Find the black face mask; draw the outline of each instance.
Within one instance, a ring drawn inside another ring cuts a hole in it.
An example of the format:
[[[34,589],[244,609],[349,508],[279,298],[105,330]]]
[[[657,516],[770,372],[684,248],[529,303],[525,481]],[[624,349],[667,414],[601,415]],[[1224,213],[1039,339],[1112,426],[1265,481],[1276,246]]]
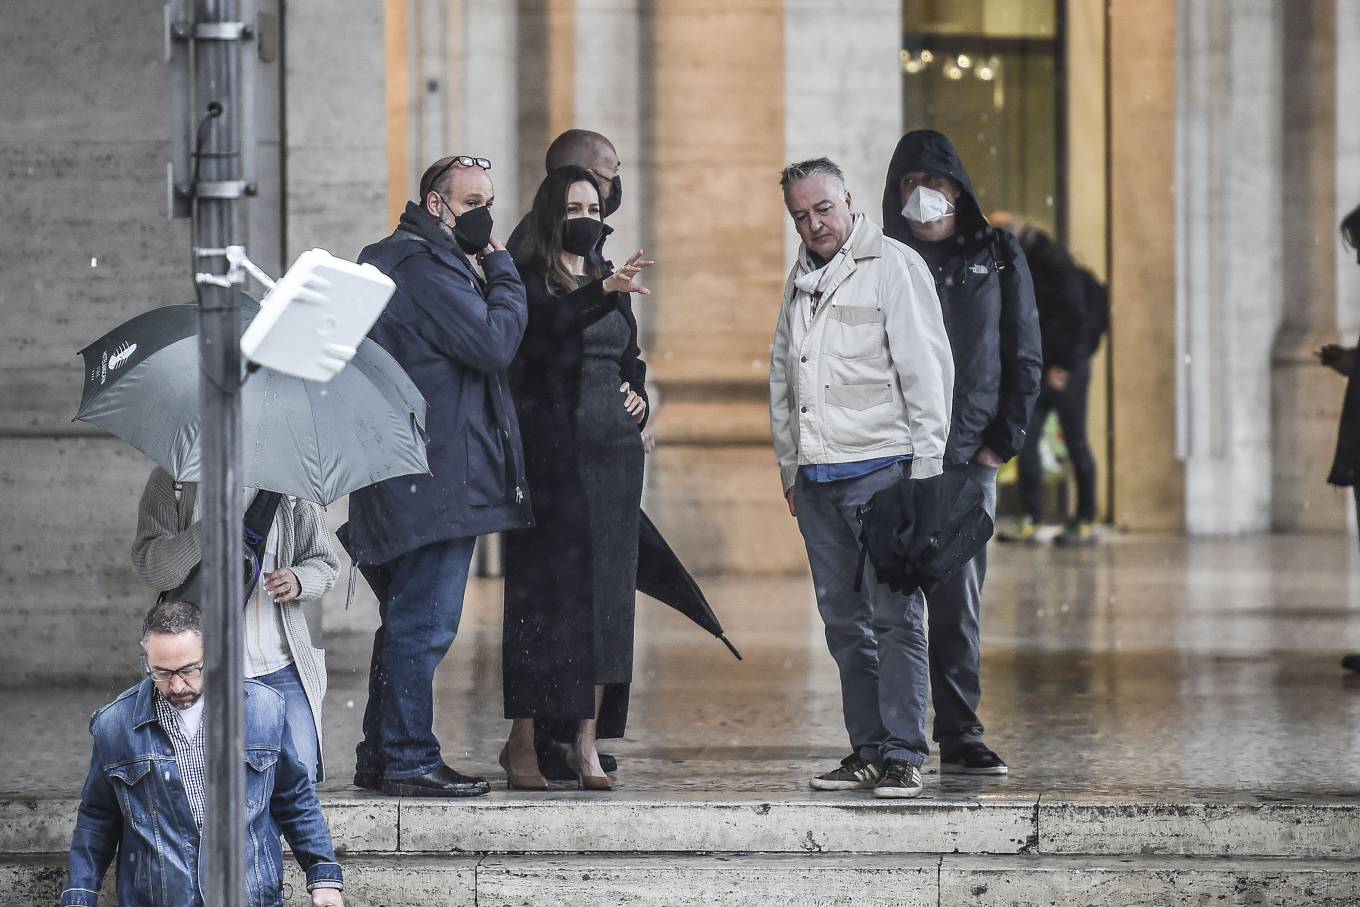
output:
[[[562,244],[563,250],[573,255],[588,256],[593,254],[602,235],[604,226],[600,221],[590,217],[577,217],[565,221]]]
[[[606,217],[611,216],[620,208],[622,192],[620,177],[617,175],[611,179],[612,190],[610,196],[603,203],[603,212]]]
[[[477,255],[489,244],[492,234],[493,220],[490,209],[485,206],[470,209],[457,216],[453,230],[455,241],[467,255]]]

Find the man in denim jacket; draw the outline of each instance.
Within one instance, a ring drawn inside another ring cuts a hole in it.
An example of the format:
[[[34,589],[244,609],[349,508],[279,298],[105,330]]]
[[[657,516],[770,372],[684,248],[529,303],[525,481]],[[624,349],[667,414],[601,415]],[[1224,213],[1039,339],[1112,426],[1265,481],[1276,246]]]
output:
[[[200,907],[205,901],[199,884],[204,797],[203,654],[199,609],[190,603],[167,601],[155,605],[144,620],[142,642],[147,678],[95,713],[90,724],[94,744],[90,770],[83,791],[70,853],[68,882],[61,899],[62,907],[96,907],[103,874],[118,853],[117,892],[119,904],[164,907]],[[315,792],[288,734],[283,696],[259,682],[245,681],[246,790],[246,883],[249,907],[283,907],[283,859],[278,830],[282,832],[306,875],[313,907],[343,907],[343,878]]]

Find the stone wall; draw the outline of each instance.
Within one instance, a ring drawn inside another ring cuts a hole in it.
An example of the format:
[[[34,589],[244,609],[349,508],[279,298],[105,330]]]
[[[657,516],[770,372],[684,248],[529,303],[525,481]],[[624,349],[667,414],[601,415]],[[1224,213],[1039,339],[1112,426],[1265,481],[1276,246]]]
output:
[[[136,503],[150,463],[126,445],[71,421],[79,404],[83,372],[76,352],[112,327],[150,307],[192,300],[187,222],[165,217],[169,125],[160,4],[49,3],[44,0],[15,0],[0,18],[0,84],[0,170],[6,204],[0,227],[0,528],[0,635],[32,644],[8,647],[0,665],[0,679],[131,670],[134,626],[150,597],[131,574],[128,557],[136,518]]]

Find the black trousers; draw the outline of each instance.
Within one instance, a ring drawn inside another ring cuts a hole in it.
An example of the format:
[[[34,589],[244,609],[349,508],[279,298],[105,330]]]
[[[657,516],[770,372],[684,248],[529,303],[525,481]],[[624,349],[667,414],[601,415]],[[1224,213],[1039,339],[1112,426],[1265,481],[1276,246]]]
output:
[[[1036,404],[1028,429],[1026,445],[1018,457],[1019,482],[1025,514],[1037,522],[1042,518],[1043,501],[1042,472],[1039,449],[1044,424],[1050,412],[1056,411],[1075,475],[1077,494],[1077,519],[1090,522],[1095,520],[1095,465],[1088,438],[1087,408],[1092,366],[1087,358],[1080,367],[1070,372],[1067,385],[1063,391],[1057,391],[1045,385]]]

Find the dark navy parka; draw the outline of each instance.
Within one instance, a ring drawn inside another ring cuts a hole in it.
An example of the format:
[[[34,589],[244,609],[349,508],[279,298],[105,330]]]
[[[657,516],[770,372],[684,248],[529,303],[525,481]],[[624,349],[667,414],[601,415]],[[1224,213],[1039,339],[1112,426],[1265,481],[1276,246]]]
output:
[[[360,563],[385,563],[427,544],[529,526],[532,522],[520,435],[506,372],[519,347],[528,320],[525,288],[508,251],[498,251],[481,259],[484,281],[430,213],[410,202],[395,233],[363,249],[358,261],[372,264],[395,281],[397,290],[369,335],[398,361],[427,400],[427,449],[431,475],[394,477],[350,494],[350,537],[353,557]]]

